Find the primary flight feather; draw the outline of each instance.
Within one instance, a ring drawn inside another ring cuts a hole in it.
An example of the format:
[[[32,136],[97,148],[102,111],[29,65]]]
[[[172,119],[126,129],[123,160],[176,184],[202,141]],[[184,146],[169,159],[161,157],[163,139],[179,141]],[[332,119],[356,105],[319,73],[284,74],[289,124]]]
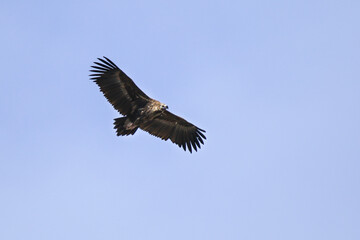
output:
[[[98,58],[99,62],[94,62],[96,66],[91,66],[93,74],[91,79],[99,86],[101,91],[107,99],[120,114],[124,115],[124,117],[116,118],[114,124],[118,136],[133,135],[139,128],[149,133],[166,141],[169,139],[174,143],[185,150],[187,149],[191,152],[200,148],[206,138],[204,134],[205,131],[199,128],[180,117],[173,114],[167,110],[168,106],[158,101],[147,96],[142,90],[138,88],[132,80],[108,58],[104,57],[104,59]]]

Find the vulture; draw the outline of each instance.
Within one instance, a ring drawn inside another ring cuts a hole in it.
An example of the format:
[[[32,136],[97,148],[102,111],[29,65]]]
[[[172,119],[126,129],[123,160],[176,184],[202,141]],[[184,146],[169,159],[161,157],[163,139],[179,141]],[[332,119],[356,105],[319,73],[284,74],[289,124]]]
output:
[[[94,74],[90,74],[92,80],[99,86],[100,90],[113,107],[124,117],[114,118],[114,130],[115,128],[118,136],[124,136],[133,135],[139,128],[165,141],[169,139],[175,144],[192,153],[192,149],[196,150],[201,148],[201,144],[204,144],[205,135],[205,131],[182,118],[168,111],[168,106],[148,96],[119,68],[108,58],[98,58],[99,62],[95,62],[90,71]]]

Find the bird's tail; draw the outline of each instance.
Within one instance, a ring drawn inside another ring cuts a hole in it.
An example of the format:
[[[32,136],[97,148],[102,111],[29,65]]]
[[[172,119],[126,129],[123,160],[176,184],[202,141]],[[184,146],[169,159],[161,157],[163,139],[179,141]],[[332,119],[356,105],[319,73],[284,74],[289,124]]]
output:
[[[134,127],[128,126],[125,127],[125,124],[129,125],[129,123],[126,123],[127,117],[121,117],[123,118],[118,118],[114,119],[114,130],[115,128],[117,132],[117,136],[132,135],[137,131],[138,127]]]

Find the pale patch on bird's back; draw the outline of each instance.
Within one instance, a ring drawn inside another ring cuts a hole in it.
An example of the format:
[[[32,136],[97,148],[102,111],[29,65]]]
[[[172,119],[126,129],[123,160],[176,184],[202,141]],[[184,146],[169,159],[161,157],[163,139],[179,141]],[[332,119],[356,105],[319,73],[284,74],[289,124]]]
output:
[[[168,107],[164,104],[156,100],[153,100],[149,102],[146,107],[147,107],[146,111],[149,113],[153,113],[155,112],[164,110],[164,109]]]

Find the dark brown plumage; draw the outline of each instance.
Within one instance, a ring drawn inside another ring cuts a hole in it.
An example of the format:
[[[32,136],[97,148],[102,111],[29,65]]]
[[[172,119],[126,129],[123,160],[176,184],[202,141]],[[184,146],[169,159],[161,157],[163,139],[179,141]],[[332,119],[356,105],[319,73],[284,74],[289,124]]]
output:
[[[98,58],[99,62],[93,62],[96,64],[90,71],[94,73],[90,75],[94,81],[100,88],[100,90],[117,111],[125,116],[115,119],[114,125],[118,136],[133,135],[139,128],[149,133],[166,141],[169,139],[174,143],[186,150],[186,148],[191,152],[200,148],[206,138],[203,133],[205,131],[188,122],[184,119],[166,110],[168,106],[147,96],[142,90],[138,88],[132,80],[110,60],[105,57],[102,59]]]

